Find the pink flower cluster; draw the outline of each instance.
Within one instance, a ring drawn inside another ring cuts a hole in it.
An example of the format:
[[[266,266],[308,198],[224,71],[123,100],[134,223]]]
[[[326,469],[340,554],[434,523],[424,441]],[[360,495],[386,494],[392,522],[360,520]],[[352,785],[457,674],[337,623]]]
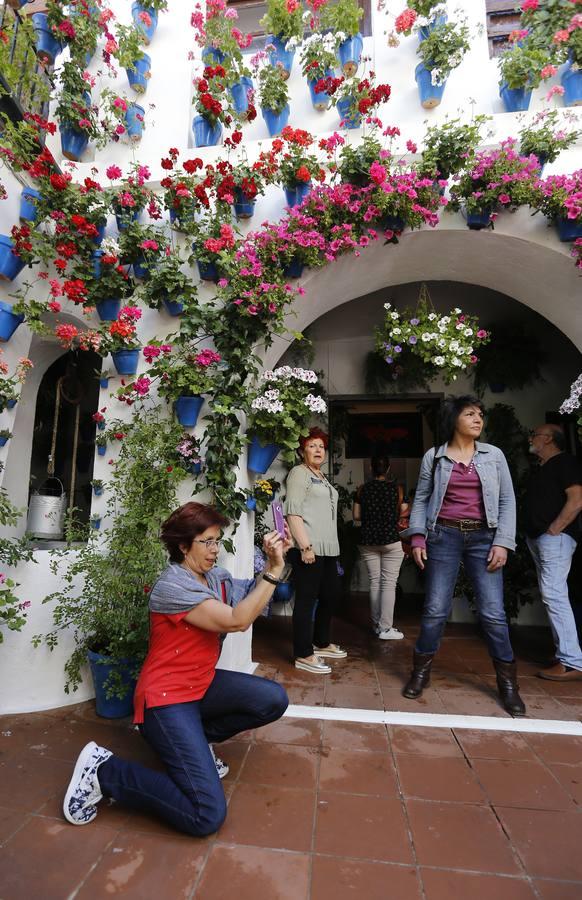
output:
[[[194,357],[195,364],[204,368],[208,367],[221,361],[221,355],[209,349],[204,349]]]

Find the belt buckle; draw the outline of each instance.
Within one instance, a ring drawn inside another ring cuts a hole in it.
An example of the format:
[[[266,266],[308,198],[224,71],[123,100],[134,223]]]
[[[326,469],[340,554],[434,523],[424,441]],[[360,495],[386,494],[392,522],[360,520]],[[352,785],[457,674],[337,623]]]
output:
[[[474,520],[468,519],[459,520],[459,527],[461,531],[469,531],[474,530]]]

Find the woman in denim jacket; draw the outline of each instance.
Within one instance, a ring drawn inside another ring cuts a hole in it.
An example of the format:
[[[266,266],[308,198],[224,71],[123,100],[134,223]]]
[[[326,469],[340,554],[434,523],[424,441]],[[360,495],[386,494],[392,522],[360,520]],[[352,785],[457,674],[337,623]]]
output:
[[[483,426],[483,405],[477,398],[467,395],[449,398],[444,407],[444,445],[429,450],[423,458],[408,530],[402,535],[411,539],[414,560],[420,569],[426,569],[426,594],[420,632],[414,652],[412,674],[403,691],[405,697],[417,699],[429,682],[431,669],[452,605],[454,590],[461,561],[473,584],[478,613],[496,673],[499,692],[504,708],[514,716],[525,715],[525,707],[519,695],[515,663],[503,601],[503,570],[509,550],[515,550],[515,529],[516,507],[512,482],[505,456],[498,447],[478,442]]]

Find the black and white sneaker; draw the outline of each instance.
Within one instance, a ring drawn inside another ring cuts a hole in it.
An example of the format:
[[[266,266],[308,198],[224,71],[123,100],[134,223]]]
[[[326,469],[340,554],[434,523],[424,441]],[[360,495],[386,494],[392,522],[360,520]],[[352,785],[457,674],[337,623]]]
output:
[[[214,749],[212,744],[208,744],[209,748],[214,761],[219,778],[222,779],[229,773],[229,766],[221,759],[216,756]]]
[[[92,741],[87,744],[80,753],[63,802],[63,810],[65,818],[73,825],[84,825],[90,823],[97,815],[96,805],[103,797],[97,775],[97,771],[100,765],[112,756],[111,752]]]

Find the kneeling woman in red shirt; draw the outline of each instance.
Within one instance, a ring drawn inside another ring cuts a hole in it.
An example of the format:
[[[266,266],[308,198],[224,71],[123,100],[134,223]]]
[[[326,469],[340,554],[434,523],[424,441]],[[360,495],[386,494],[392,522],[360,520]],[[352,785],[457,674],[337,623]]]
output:
[[[288,536],[283,541],[276,531],[265,536],[264,545],[268,567],[256,583],[234,580],[228,571],[216,566],[222,530],[229,522],[213,507],[191,501],[175,511],[162,526],[161,537],[168,550],[170,562],[150,593],[150,647],[137,684],[134,699],[135,723],[164,763],[166,772],[158,772],[125,760],[92,742],[85,746],[78,759],[64,802],[64,816],[73,824],[86,825],[97,816],[97,804],[103,795],[140,811],[150,811],[180,830],[193,835],[206,835],[217,831],[226,817],[226,804],[210,742],[225,741],[238,733],[270,723],[281,717],[289,704],[285,690],[275,682],[248,674],[217,669],[222,634],[247,630],[266,605],[284,569],[284,553],[292,543]]]

